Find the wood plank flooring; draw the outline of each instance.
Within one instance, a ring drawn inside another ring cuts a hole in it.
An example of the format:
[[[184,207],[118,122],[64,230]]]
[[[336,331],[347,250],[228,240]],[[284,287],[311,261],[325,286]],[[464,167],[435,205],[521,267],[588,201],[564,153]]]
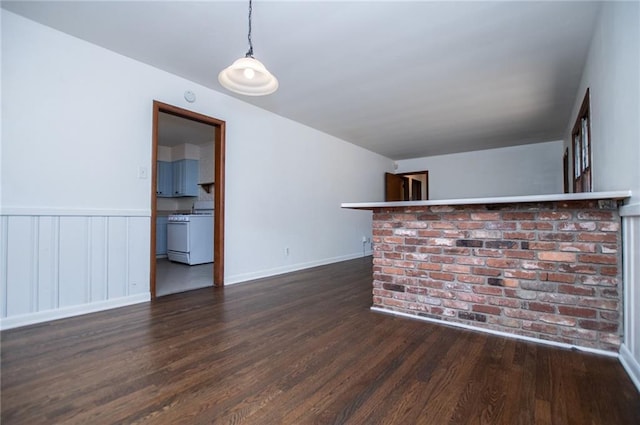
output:
[[[640,396],[616,359],[577,352],[371,312],[371,257],[320,267],[248,283],[167,296],[154,302],[1,332],[1,424],[297,424],[474,424],[537,425],[584,424],[623,425],[640,424]]]

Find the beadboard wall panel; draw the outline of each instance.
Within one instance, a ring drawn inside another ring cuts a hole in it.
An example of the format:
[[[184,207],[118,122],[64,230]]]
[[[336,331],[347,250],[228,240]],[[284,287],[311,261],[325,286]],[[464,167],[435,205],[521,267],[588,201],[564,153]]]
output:
[[[69,214],[60,216],[8,215],[0,217],[0,240],[2,273],[0,273],[0,328],[8,328],[142,301],[149,300],[149,262],[150,218],[137,216],[86,216]]]
[[[624,302],[624,334],[623,343],[620,350],[620,359],[636,386],[640,391],[640,203],[621,208],[623,239],[623,260]]]

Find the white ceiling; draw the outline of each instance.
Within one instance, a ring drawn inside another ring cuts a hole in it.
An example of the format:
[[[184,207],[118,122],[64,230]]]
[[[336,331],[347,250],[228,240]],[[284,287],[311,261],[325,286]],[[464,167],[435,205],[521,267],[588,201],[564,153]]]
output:
[[[254,98],[229,93],[217,82],[217,73],[247,51],[247,21],[248,1],[163,2],[93,1],[3,1],[1,7],[80,38],[225,93],[394,159],[402,159],[562,139],[570,115],[600,5],[596,2],[516,1],[427,2],[367,1],[253,1],[253,39],[255,58],[260,59],[279,80],[281,88],[270,96]]]
[[[186,143],[197,145],[201,145],[214,142],[215,136],[215,126],[210,125],[196,121],[183,118],[163,112],[160,112],[158,116],[158,145],[171,147]]]

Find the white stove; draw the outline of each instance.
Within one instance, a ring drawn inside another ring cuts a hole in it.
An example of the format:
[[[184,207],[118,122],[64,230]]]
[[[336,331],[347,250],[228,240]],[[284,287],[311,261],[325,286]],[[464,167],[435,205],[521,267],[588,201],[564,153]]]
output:
[[[167,255],[169,260],[191,265],[209,263],[214,262],[213,253],[213,242],[214,232],[213,225],[214,221],[213,208],[213,201],[195,201],[192,214],[176,214],[168,216],[167,225]]]

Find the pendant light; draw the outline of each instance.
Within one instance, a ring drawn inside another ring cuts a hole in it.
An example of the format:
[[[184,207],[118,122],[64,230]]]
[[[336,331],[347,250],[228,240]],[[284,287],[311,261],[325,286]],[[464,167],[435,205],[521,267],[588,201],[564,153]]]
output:
[[[253,57],[253,48],[251,36],[252,1],[249,0],[248,29],[248,35],[249,49],[243,58],[238,59],[231,65],[220,72],[218,78],[220,84],[229,90],[243,95],[254,96],[268,95],[276,91],[278,87],[278,81],[266,68],[261,62]]]

